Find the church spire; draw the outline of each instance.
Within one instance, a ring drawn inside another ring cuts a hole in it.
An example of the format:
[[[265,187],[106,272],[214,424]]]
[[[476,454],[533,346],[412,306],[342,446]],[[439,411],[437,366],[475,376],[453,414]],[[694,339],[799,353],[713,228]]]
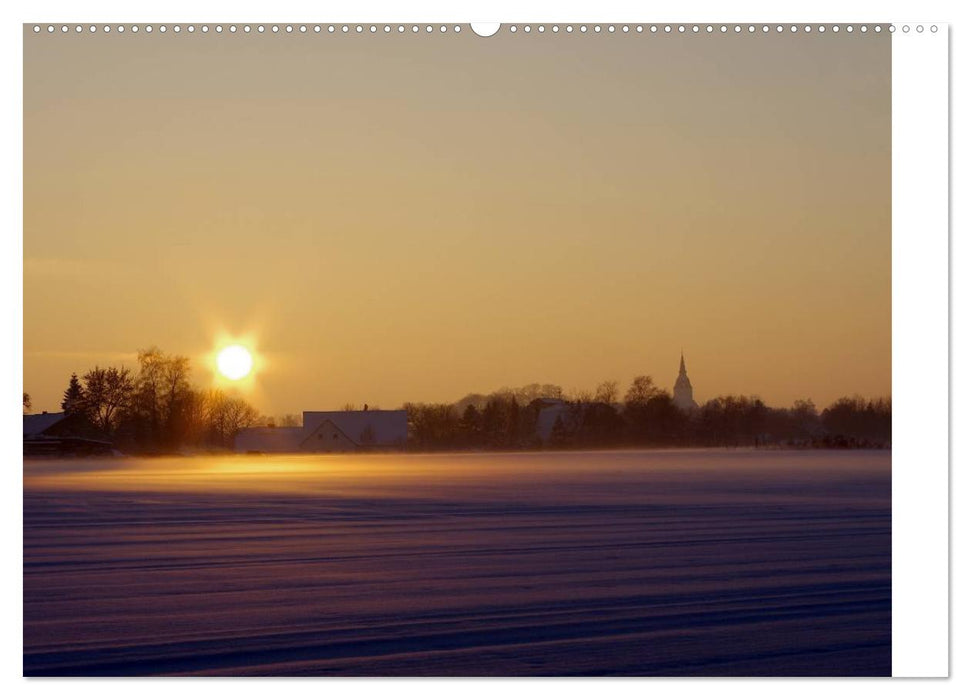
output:
[[[687,375],[684,358],[683,347],[681,351],[679,374],[674,384],[673,393],[673,403],[683,410],[692,410],[698,406],[693,398],[693,390],[690,380]]]

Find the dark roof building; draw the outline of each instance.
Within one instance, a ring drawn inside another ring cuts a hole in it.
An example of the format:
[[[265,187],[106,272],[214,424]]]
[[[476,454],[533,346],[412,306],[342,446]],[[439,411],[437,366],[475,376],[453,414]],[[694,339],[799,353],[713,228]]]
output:
[[[55,435],[58,433],[57,426],[65,421],[66,417],[64,413],[52,413],[44,412],[39,414],[29,414],[23,415],[23,436],[25,439],[30,438],[36,438],[47,435]]]
[[[113,454],[113,445],[91,423],[85,416],[76,414],[54,413],[43,412],[39,414],[28,414],[23,416],[23,453],[25,457],[46,457],[85,456]]]

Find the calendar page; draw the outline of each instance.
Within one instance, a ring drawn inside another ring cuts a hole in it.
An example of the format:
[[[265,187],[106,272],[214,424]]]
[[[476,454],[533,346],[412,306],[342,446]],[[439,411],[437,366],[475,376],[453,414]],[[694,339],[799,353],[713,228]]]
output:
[[[23,212],[22,261],[23,495],[23,672],[24,676],[623,677],[849,677],[948,675],[947,24],[939,22],[401,21],[89,21],[78,20],[23,23]]]

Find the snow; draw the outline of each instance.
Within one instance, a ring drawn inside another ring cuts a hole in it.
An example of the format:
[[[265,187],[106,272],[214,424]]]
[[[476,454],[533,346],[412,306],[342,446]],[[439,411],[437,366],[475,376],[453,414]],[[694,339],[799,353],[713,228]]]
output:
[[[890,452],[675,450],[615,452],[418,455],[247,456],[31,462],[24,466],[24,669],[26,675],[253,674],[388,675],[890,675]]]

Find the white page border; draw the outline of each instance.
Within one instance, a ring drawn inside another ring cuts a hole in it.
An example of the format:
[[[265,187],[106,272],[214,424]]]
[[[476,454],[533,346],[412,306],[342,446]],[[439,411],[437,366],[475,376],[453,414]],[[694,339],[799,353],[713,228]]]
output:
[[[931,32],[927,23],[897,23],[892,42],[892,206],[893,440],[892,557],[893,675],[899,677],[939,677],[948,675],[949,593],[949,471],[948,224],[948,27],[937,23],[937,32]]]
[[[372,0],[366,5],[345,2],[321,3],[308,0],[279,0],[271,5],[253,0],[212,4],[174,0],[158,5],[124,3],[120,0],[90,0],[82,4],[60,0],[4,9],[4,91],[9,100],[4,116],[4,207],[9,228],[2,245],[2,283],[6,342],[0,344],[0,358],[6,371],[1,382],[4,398],[21,383],[22,337],[21,218],[22,21],[225,21],[247,19],[298,19],[336,21],[438,20],[465,23],[470,20],[543,21],[670,21],[693,22],[766,20],[787,22],[825,19],[827,23],[883,21],[913,9],[913,3],[891,0],[877,5],[849,0],[817,0],[811,5],[782,5],[764,0],[737,0],[729,5],[711,0],[701,0],[688,7],[673,3],[648,5],[630,0],[536,2],[504,0],[463,4],[438,0],[399,2]],[[946,190],[935,190],[925,181],[917,187],[932,194],[925,202],[917,236],[937,237],[929,252],[910,261],[907,245],[896,244],[904,230],[894,222],[894,331],[895,465],[904,465],[906,432],[924,435],[921,447],[941,437],[947,414],[946,338],[941,329],[942,288],[946,290],[946,244],[929,224],[946,211]],[[911,475],[915,482],[913,492],[894,475],[894,668],[898,675],[936,675],[923,669],[923,661],[940,671],[939,640],[930,643],[920,635],[948,629],[938,622],[948,589],[941,589],[939,567],[947,565],[945,542],[936,542],[912,561],[909,554],[939,535],[947,520],[946,473],[936,471],[930,482],[921,483],[917,472]],[[12,565],[2,584],[7,609],[2,658],[5,682],[16,694],[60,697],[67,688],[61,683],[26,683],[19,678],[22,635],[21,580]],[[462,682],[412,683],[394,687],[395,694],[418,697],[486,696],[518,690],[529,695],[538,689],[530,683],[472,686]],[[748,697],[777,697],[783,683],[787,697],[809,697],[821,692],[857,694],[866,691],[855,681],[831,681],[826,687],[769,680],[726,682]],[[19,562],[22,552],[20,469],[7,468],[4,493],[7,524],[2,538],[7,562]],[[85,687],[102,697],[129,696],[137,682],[139,695],[167,697],[175,688],[135,681],[91,681]],[[957,692],[957,682],[920,686],[882,685],[880,692],[891,697],[901,693],[933,696]],[[2,434],[7,466],[19,465],[19,445],[11,410],[5,409]],[[940,459],[947,456],[946,442],[912,454],[918,469],[942,470]],[[381,683],[333,682],[326,689],[366,696],[386,692],[390,687]],[[544,685],[542,690],[571,698],[609,687],[572,683]],[[935,321],[918,324],[934,335],[925,339],[906,331],[906,318],[916,317],[923,298]],[[952,20],[960,11],[956,3],[927,0],[919,5],[926,14]],[[667,691],[690,696],[716,690],[710,686],[661,680]],[[907,95],[894,79],[894,173],[899,174],[898,99]],[[271,686],[293,695],[321,693],[319,686],[295,682]],[[927,127],[915,126],[909,137],[929,148],[941,141]],[[262,697],[270,688],[265,682],[258,685],[237,684],[232,691],[244,697]],[[904,423],[904,403],[925,406],[929,411],[912,426]],[[643,694],[644,686],[612,682],[608,690],[618,696]],[[179,692],[211,693],[213,689],[187,682],[179,685]],[[902,35],[894,44],[895,71],[901,61],[922,60],[896,51]],[[912,315],[898,316],[895,305],[913,301]],[[954,281],[955,303],[964,288],[958,274]],[[954,563],[956,580],[964,567],[958,551]],[[954,340],[956,348],[963,335],[956,315]],[[967,519],[956,511],[954,521],[959,531]],[[928,571],[909,574],[921,561],[930,566]],[[898,285],[898,274],[906,274],[911,286]],[[897,586],[900,574],[909,578],[909,584]],[[896,538],[909,530],[909,544]],[[959,433],[955,442],[955,459],[961,442]],[[955,109],[962,101],[954,90]],[[909,631],[911,641],[899,639]],[[914,522],[902,520],[905,511]],[[956,66],[962,62],[955,48]],[[955,367],[955,383],[962,376]],[[955,257],[961,247],[954,241]]]

